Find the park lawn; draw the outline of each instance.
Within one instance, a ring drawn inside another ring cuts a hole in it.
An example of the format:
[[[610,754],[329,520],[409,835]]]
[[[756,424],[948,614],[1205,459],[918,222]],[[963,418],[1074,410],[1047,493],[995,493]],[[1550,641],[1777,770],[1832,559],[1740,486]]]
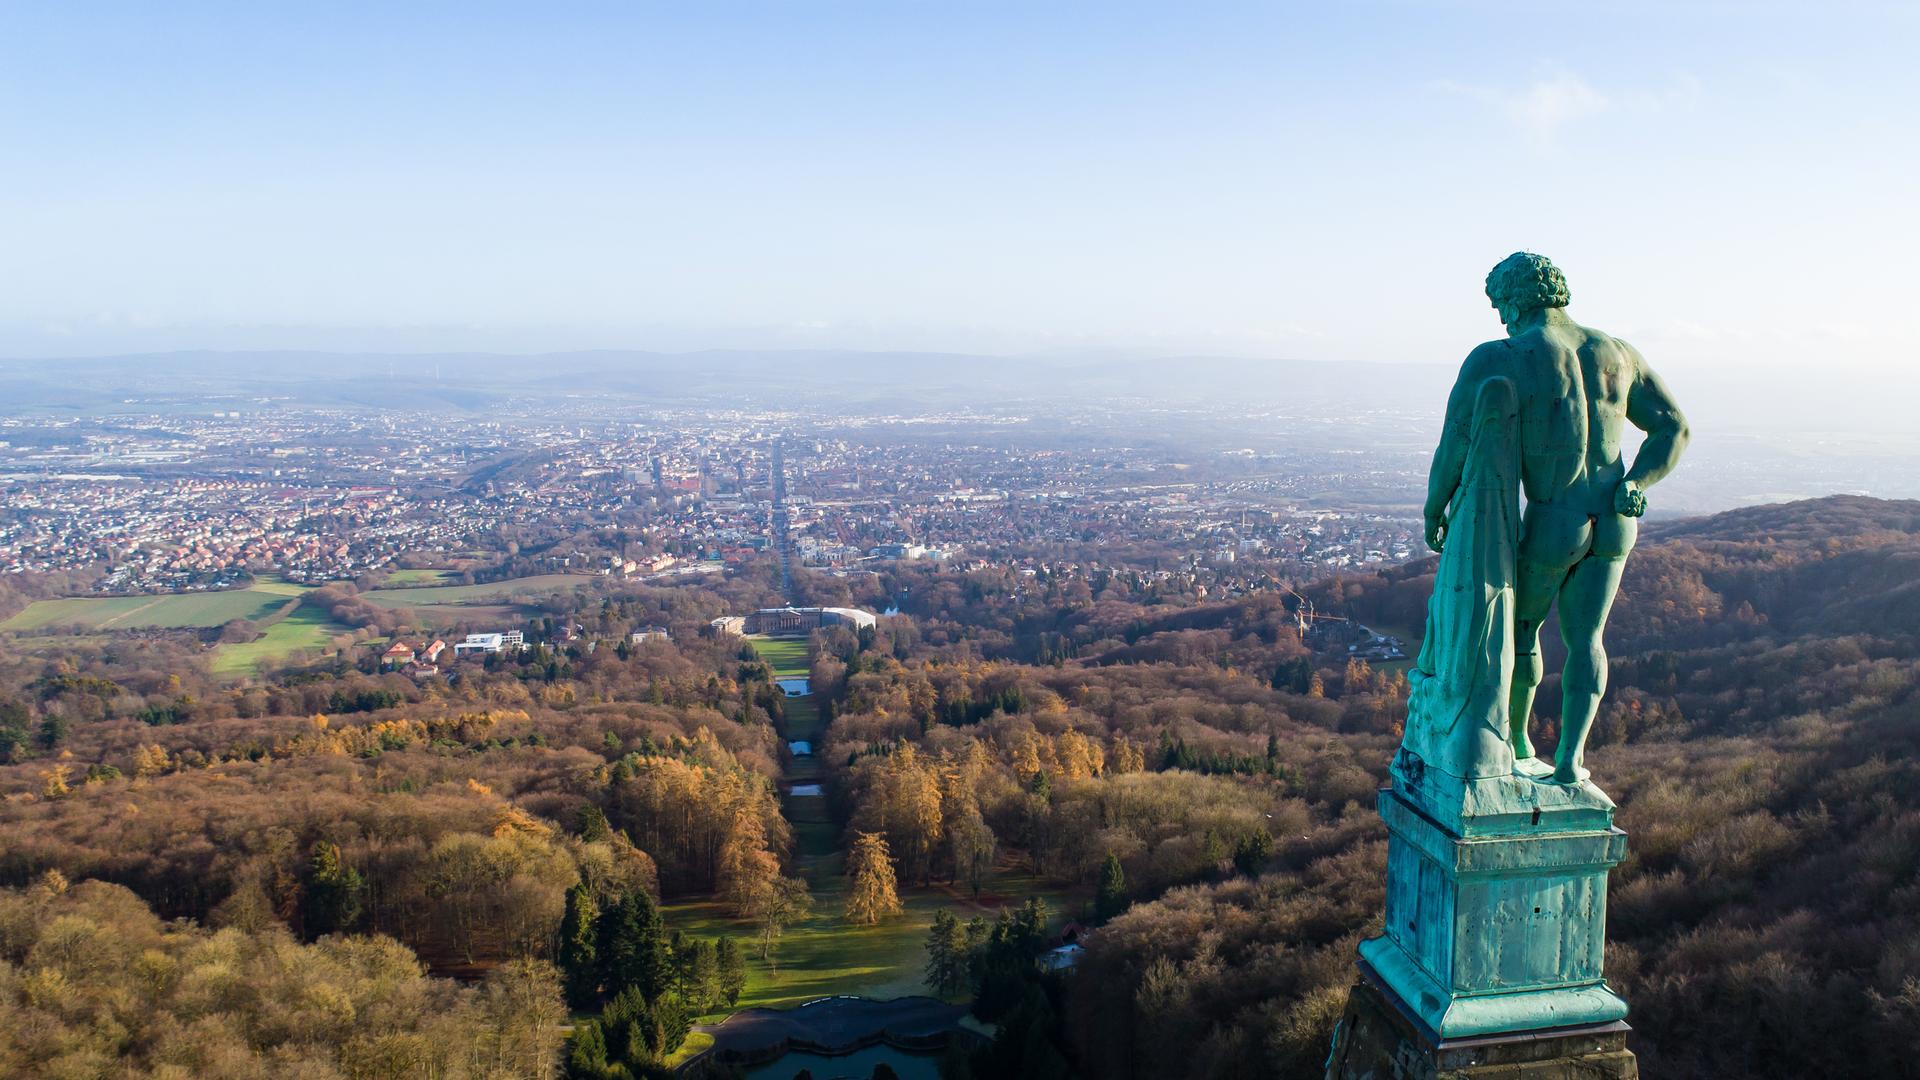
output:
[[[807,741],[818,747],[823,731],[823,727],[817,703],[811,694],[800,698],[786,698],[781,701],[784,717],[782,728],[784,737],[789,741]]]
[[[473,585],[435,586],[375,590],[362,594],[362,598],[381,606],[392,608],[403,607],[500,603],[515,595],[531,595],[584,587],[599,579],[593,576],[573,574],[547,574]]]
[[[696,1055],[710,1048],[715,1042],[714,1036],[708,1032],[694,1031],[689,1033],[681,1046],[663,1062],[668,1069],[676,1068]]]
[[[388,585],[417,586],[437,585],[457,576],[454,571],[439,569],[401,569],[390,572],[387,579]]]
[[[718,901],[680,901],[663,906],[668,928],[697,936],[733,935],[748,956],[749,980],[735,1009],[794,1006],[823,996],[850,995],[882,999],[932,993],[924,978],[926,935],[936,912],[946,907],[963,921],[979,914],[991,919],[1002,906],[1014,906],[1036,892],[1047,900],[1057,926],[1083,901],[1023,874],[996,874],[977,904],[964,889],[939,886],[901,890],[904,914],[868,928],[847,923],[843,915],[845,883],[838,877],[814,884],[813,912],[806,920],[787,928],[775,947],[776,971],[759,959],[757,928],[753,922],[733,919]]]
[[[1369,628],[1379,633],[1399,638],[1407,655],[1407,660],[1369,662],[1375,669],[1388,674],[1404,674],[1411,669],[1419,655],[1423,643],[1424,625],[1408,626],[1368,623]]]
[[[261,667],[281,662],[298,650],[317,651],[326,647],[332,637],[352,629],[332,620],[326,612],[310,604],[303,604],[285,618],[269,626],[258,640],[241,643],[222,643],[214,649],[211,672],[218,677],[233,678],[257,674]]]
[[[403,607],[412,613],[420,630],[440,630],[462,624],[495,626],[500,629],[511,629],[520,626],[538,613],[534,608],[503,604],[445,604],[416,606],[406,605],[382,605],[397,608]]]
[[[218,627],[234,619],[265,620],[290,599],[307,591],[306,587],[265,578],[247,589],[118,597],[76,597],[37,601],[0,625],[0,630],[35,630],[53,627],[75,626],[87,630],[120,630],[140,628],[186,629]]]
[[[769,638],[756,636],[748,639],[754,649],[773,670],[775,676],[783,678],[792,677],[805,678],[810,676],[810,641],[805,638]]]

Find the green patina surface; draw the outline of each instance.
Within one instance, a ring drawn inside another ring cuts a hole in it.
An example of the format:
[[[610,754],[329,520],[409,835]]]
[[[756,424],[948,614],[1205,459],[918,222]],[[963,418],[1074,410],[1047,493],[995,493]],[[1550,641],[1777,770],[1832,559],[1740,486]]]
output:
[[[1685,420],[1664,386],[1632,346],[1566,318],[1566,279],[1546,259],[1520,252],[1496,266],[1486,286],[1509,337],[1474,349],[1460,371],[1432,468],[1425,510],[1428,543],[1442,553],[1420,654],[1408,674],[1412,686],[1405,736],[1379,804],[1390,834],[1386,933],[1360,946],[1367,964],[1435,1036],[1445,1039],[1604,1023],[1625,1017],[1627,1005],[1603,982],[1607,874],[1626,854],[1626,835],[1613,826],[1613,804],[1582,767],[1585,741],[1605,687],[1604,627],[1650,486],[1670,472],[1689,438]],[[1555,604],[1570,657],[1563,678],[1563,734],[1551,765],[1535,757],[1528,730],[1534,691],[1542,676],[1537,633]],[[1621,439],[1627,423],[1648,433],[1630,467],[1622,460]]]

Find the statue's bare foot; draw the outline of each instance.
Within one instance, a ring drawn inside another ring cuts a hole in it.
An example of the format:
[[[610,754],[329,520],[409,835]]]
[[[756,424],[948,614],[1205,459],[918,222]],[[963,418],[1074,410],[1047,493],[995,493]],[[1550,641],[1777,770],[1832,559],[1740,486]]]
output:
[[[1534,747],[1530,740],[1525,734],[1521,734],[1512,740],[1512,747],[1514,755],[1517,760],[1523,760],[1536,757],[1537,755]]]
[[[1577,784],[1590,778],[1590,770],[1570,763],[1562,762],[1556,765],[1553,776],[1553,780],[1558,783],[1570,785]]]

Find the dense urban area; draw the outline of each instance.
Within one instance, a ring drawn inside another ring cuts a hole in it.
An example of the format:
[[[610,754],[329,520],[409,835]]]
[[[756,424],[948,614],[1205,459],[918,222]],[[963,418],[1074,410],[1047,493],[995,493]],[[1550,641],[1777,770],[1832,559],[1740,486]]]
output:
[[[1030,431],[939,417],[879,417],[844,423],[798,423],[788,414],[711,413],[589,426],[541,415],[459,422],[422,414],[362,417],[303,411],[221,412],[213,416],[128,415],[50,424],[0,423],[0,573],[63,571],[102,594],[217,588],[263,572],[314,583],[417,564],[458,562],[488,570],[522,558],[558,572],[644,576],[740,562],[775,545],[773,461],[784,454],[786,533],[796,563],[838,573],[870,569],[875,560],[924,559],[1062,573],[1136,570],[1226,596],[1278,580],[1408,559],[1419,545],[1417,513],[1369,508],[1390,492],[1409,490],[1410,471],[1360,472],[1339,453],[1279,455],[1236,449],[1184,457],[1110,440],[1034,446]],[[1323,497],[1329,489],[1350,493],[1350,504]]]

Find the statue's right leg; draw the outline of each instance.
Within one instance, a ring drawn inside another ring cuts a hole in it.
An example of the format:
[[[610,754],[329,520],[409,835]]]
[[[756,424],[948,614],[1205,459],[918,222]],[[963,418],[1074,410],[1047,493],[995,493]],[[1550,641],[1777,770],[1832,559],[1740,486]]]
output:
[[[1603,640],[1604,627],[1621,579],[1626,558],[1591,555],[1574,567],[1560,595],[1560,626],[1569,655],[1563,673],[1562,733],[1556,756],[1555,780],[1570,784],[1588,778],[1583,762],[1585,745],[1607,684],[1607,660]]]

